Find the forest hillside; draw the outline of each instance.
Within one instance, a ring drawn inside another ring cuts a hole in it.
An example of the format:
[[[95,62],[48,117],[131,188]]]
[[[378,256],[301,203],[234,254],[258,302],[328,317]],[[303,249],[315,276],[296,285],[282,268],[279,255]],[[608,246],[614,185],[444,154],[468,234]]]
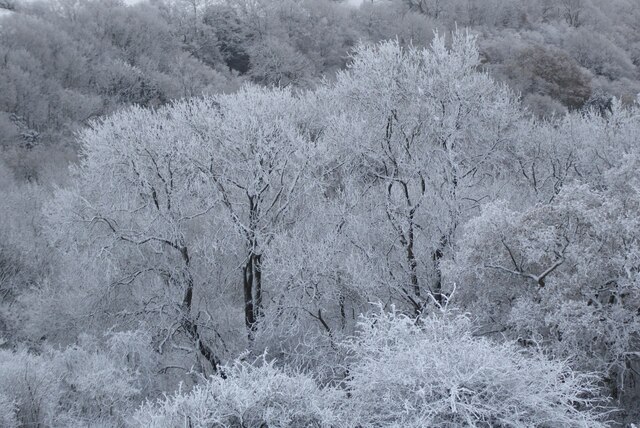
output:
[[[617,427],[640,423],[640,17],[635,0],[383,0],[358,3],[326,0],[153,0],[127,3],[116,0],[0,1],[0,427]]]

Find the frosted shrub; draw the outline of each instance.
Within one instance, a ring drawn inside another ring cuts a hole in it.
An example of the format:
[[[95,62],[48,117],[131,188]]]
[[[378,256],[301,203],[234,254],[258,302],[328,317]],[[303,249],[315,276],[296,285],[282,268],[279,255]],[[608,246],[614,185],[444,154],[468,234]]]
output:
[[[140,389],[140,394],[144,396],[155,393],[163,387],[160,384],[161,380],[157,376],[159,354],[153,350],[152,337],[148,331],[140,329],[141,330],[123,331],[112,333],[107,340],[108,352],[112,360],[120,367],[127,367],[129,372],[136,373],[137,377],[137,385]]]
[[[23,350],[18,352],[0,351],[0,396],[2,409],[6,409],[6,403],[13,403],[16,417],[20,426],[39,426],[52,424],[58,409],[57,404],[61,395],[60,376],[43,357],[30,354]]]
[[[133,400],[139,391],[134,387],[135,381],[133,374],[104,353],[90,352],[78,347],[71,347],[60,353],[55,353],[53,363],[55,369],[60,370],[63,390],[63,395],[61,399],[62,413],[58,418],[60,423],[67,426],[76,425],[82,420],[102,421],[106,424],[113,424],[123,421],[127,414],[132,410]]]
[[[8,397],[0,392],[0,426],[7,428],[17,428],[19,425],[16,416],[16,407],[14,402]]]
[[[227,379],[215,377],[187,393],[179,392],[156,403],[147,403],[136,413],[134,426],[161,427],[189,426],[194,427],[434,427],[607,427],[592,398],[597,392],[595,376],[573,372],[564,362],[550,360],[535,352],[524,352],[513,343],[498,344],[473,335],[469,318],[450,315],[426,317],[418,320],[393,313],[362,318],[359,336],[341,344],[350,352],[349,375],[340,389],[329,386],[321,388],[307,376],[278,369],[270,362],[256,366],[241,361],[226,369]]]
[[[234,365],[225,369],[227,378],[215,377],[196,387],[189,393],[179,392],[156,403],[149,403],[143,406],[134,417],[134,426],[147,427],[168,428],[180,426],[201,427],[288,427],[331,426],[332,412],[325,407],[322,392],[313,379],[301,373],[292,373],[276,368],[273,363],[264,362],[259,366],[237,361]]]
[[[487,427],[491,426],[510,427],[588,427],[606,426],[590,408],[590,397],[595,391],[594,377],[573,372],[562,362],[549,360],[539,354],[521,352],[513,343],[497,344],[483,338],[473,336],[469,320],[464,317],[429,317],[418,321],[395,313],[364,318],[361,323],[361,333],[347,345],[354,359],[346,384],[351,398],[343,402],[341,413],[342,426],[452,427],[457,426]]]
[[[152,346],[152,338],[149,332],[145,330],[130,330],[117,332],[110,334],[107,344],[110,352],[114,359],[120,359],[119,364],[127,366],[133,369],[144,369],[155,364]]]
[[[8,351],[0,351],[0,427],[21,426],[86,426],[87,423],[114,426],[123,423],[125,416],[131,412],[137,390],[134,386],[135,379],[132,373],[120,367],[106,354],[77,347],[71,347],[61,351],[49,350],[39,355],[35,355],[24,350],[16,352]]]

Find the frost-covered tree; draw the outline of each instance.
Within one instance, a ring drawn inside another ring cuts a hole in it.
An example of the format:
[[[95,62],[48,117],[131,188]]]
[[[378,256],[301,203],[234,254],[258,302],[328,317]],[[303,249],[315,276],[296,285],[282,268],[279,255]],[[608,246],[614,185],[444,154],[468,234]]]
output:
[[[308,164],[313,152],[313,147],[305,136],[305,125],[300,114],[297,99],[290,91],[274,89],[266,90],[255,87],[248,87],[236,94],[214,98],[217,114],[206,108],[195,108],[193,115],[189,120],[189,127],[199,135],[198,146],[193,153],[189,154],[191,161],[208,180],[212,197],[219,201],[216,216],[226,218],[222,225],[227,228],[229,249],[239,256],[242,273],[243,302],[246,326],[251,333],[263,313],[263,255],[275,235],[295,224],[300,206],[304,201],[304,194]]]
[[[104,280],[104,293],[114,296],[111,301],[124,316],[132,311],[143,316],[154,314],[168,320],[162,327],[168,340],[178,332],[189,338],[196,350],[216,369],[219,358],[202,334],[198,321],[198,295],[207,289],[206,279],[198,276],[199,269],[210,269],[210,255],[201,250],[203,242],[209,242],[207,234],[199,229],[207,224],[203,217],[215,206],[216,200],[199,197],[198,192],[205,184],[202,174],[190,158],[196,138],[193,131],[183,125],[191,103],[183,103],[173,107],[152,111],[136,108],[112,116],[86,130],[80,138],[83,145],[83,161],[73,170],[74,182],[70,187],[59,191],[49,210],[54,238],[69,257],[81,259],[85,254],[99,262],[95,266]],[[130,284],[144,285],[139,293],[131,294]],[[130,288],[122,294],[122,286]]]
[[[467,308],[472,309],[487,325],[485,331],[503,332],[521,339],[526,344],[537,344],[551,350],[556,357],[567,358],[576,367],[583,370],[595,370],[607,375],[614,390],[628,387],[626,376],[632,376],[639,349],[640,320],[637,310],[640,299],[637,270],[638,254],[637,220],[639,207],[637,181],[631,172],[637,166],[637,155],[630,155],[620,167],[609,171],[604,178],[604,187],[596,188],[581,184],[565,185],[551,204],[541,204],[520,210],[503,203],[486,206],[481,215],[469,222],[454,261],[448,262],[450,278],[460,285],[459,301]]]
[[[456,229],[466,210],[491,194],[491,188],[500,174],[505,142],[509,139],[520,114],[515,98],[508,90],[477,69],[479,59],[473,36],[462,32],[455,32],[449,48],[444,37],[437,36],[429,49],[401,48],[397,42],[387,42],[374,47],[360,46],[348,71],[340,74],[329,95],[340,101],[324,137],[337,146],[344,163],[341,173],[347,193],[343,196],[359,202],[356,214],[369,230],[354,238],[360,247],[367,254],[384,285],[397,288],[396,299],[406,300],[417,312],[421,311],[431,294],[436,301],[441,301],[440,260],[453,242]]]
[[[60,191],[49,209],[54,239],[67,255],[67,260],[83,260],[104,278],[102,295],[110,295],[106,302],[120,309],[115,313],[131,320],[158,317],[163,320],[157,329],[159,351],[173,343],[174,338],[188,338],[191,345],[216,371],[222,354],[229,350],[219,330],[224,325],[226,335],[237,329],[237,315],[243,314],[250,340],[263,312],[263,256],[274,236],[295,223],[297,210],[302,202],[307,162],[313,148],[306,143],[304,124],[296,121],[296,98],[286,91],[249,87],[234,95],[182,102],[154,111],[137,108],[116,114],[83,133],[84,154],[82,162],[74,171],[74,183],[70,188]],[[233,350],[244,345],[236,338],[232,341]],[[135,289],[135,300],[127,297]],[[239,311],[221,310],[235,306]]]

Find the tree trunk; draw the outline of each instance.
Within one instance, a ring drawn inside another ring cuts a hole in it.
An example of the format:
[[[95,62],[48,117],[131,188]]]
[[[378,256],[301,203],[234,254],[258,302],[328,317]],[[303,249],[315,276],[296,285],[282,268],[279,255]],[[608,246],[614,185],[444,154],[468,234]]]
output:
[[[252,342],[258,319],[262,316],[262,281],[261,270],[262,256],[259,251],[258,239],[255,234],[258,228],[259,216],[259,196],[249,196],[249,231],[247,235],[248,253],[247,261],[243,270],[243,283],[245,319],[245,323],[248,333],[248,339]]]
[[[440,262],[444,255],[444,248],[446,244],[447,240],[446,236],[442,236],[438,247],[432,254],[432,259],[433,261],[436,278],[432,293],[434,298],[438,305],[442,305],[443,301],[442,290],[442,273],[440,267]]]
[[[413,211],[409,218],[409,227],[408,232],[406,249],[407,253],[407,260],[409,265],[410,273],[410,279],[413,290],[415,295],[419,300],[421,294],[420,289],[418,278],[417,269],[417,263],[414,251],[414,232],[413,215]]]
[[[254,305],[254,318],[257,320],[261,318],[263,314],[262,309],[262,279],[261,275],[262,255],[257,253],[254,257],[254,299],[255,297]]]
[[[253,297],[253,284],[254,280],[253,275],[254,270],[253,267],[253,254],[251,253],[243,270],[243,286],[244,296],[245,324],[249,335],[249,339],[252,340],[253,338],[252,332],[254,328],[255,324],[254,300]]]
[[[261,255],[250,251],[246,264],[243,270],[243,282],[245,317],[245,322],[248,333],[249,340],[253,340],[253,332],[255,331],[257,323],[262,314],[262,298]]]
[[[224,374],[220,371],[218,358],[215,355],[212,348],[205,343],[201,338],[197,323],[193,319],[192,307],[193,295],[193,279],[190,270],[190,260],[187,247],[181,247],[180,250],[185,266],[183,277],[181,282],[186,286],[181,306],[182,314],[181,326],[196,346],[201,355],[210,363],[213,372],[225,378]]]

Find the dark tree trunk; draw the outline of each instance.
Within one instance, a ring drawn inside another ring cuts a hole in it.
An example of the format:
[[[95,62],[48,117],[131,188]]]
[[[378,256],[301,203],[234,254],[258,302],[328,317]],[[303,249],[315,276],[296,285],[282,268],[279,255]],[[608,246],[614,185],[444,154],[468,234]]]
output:
[[[243,286],[245,318],[245,323],[248,333],[249,341],[253,340],[253,336],[258,322],[262,315],[262,278],[261,274],[262,256],[259,252],[259,248],[258,239],[254,232],[258,229],[260,196],[249,196],[249,231],[247,235],[248,253],[247,261],[243,270]]]
[[[347,320],[346,319],[345,302],[345,298],[343,294],[341,294],[339,298],[339,304],[341,319],[341,327],[343,331],[346,327]]]
[[[419,299],[421,294],[420,289],[418,278],[417,269],[417,263],[414,251],[414,232],[413,215],[412,211],[409,220],[409,227],[408,232],[406,249],[407,253],[407,260],[409,265],[410,273],[410,279],[411,283],[415,296]]]
[[[261,266],[262,256],[251,251],[243,270],[243,285],[245,308],[245,323],[248,331],[249,339],[252,340],[256,325],[262,314],[262,287]]]
[[[249,332],[249,338],[252,339],[252,335],[251,333],[254,327],[256,319],[255,318],[254,306],[253,291],[254,276],[253,275],[254,270],[253,267],[253,254],[250,254],[243,270],[243,281],[245,320],[245,324]]]
[[[254,305],[254,318],[257,320],[262,317],[262,279],[261,275],[262,255],[256,254],[254,257],[254,296],[255,300]]]
[[[210,363],[213,372],[225,378],[224,373],[221,372],[219,366],[220,362],[213,351],[213,349],[204,342],[200,334],[197,323],[193,319],[192,307],[193,297],[193,279],[190,270],[190,260],[187,247],[181,247],[180,250],[185,266],[182,282],[185,286],[185,290],[181,306],[182,314],[181,326],[196,346],[201,355]]]
[[[447,240],[446,236],[442,236],[438,247],[432,254],[432,258],[436,277],[433,289],[433,296],[438,305],[442,305],[443,301],[442,290],[442,272],[440,266],[440,262],[444,255],[444,248],[446,244]]]

